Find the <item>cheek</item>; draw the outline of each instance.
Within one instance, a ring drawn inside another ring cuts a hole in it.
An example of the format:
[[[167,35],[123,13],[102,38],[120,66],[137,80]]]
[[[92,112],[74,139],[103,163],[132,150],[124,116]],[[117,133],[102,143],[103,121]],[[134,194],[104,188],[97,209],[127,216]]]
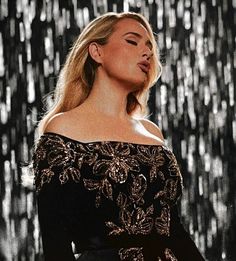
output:
[[[109,70],[115,71],[113,70],[115,70],[118,72],[127,72],[133,70],[134,70],[135,64],[135,60],[132,54],[126,49],[121,49],[123,50],[116,48],[118,49],[115,49],[107,55],[105,63],[105,67]]]
[[[131,48],[127,47],[127,45],[123,45],[117,44],[118,45],[113,44],[112,48],[110,47],[105,50],[106,58],[114,61],[114,59],[119,60],[127,59],[126,60],[128,64],[129,58],[130,60],[132,56],[133,58],[135,54]]]
[[[104,67],[108,74],[115,76],[119,78],[119,77],[123,78],[124,77],[137,77],[138,69],[137,65],[138,61],[137,56],[137,51],[131,48],[127,47],[127,45],[116,45],[114,43],[112,47],[110,46],[105,49],[104,66]]]

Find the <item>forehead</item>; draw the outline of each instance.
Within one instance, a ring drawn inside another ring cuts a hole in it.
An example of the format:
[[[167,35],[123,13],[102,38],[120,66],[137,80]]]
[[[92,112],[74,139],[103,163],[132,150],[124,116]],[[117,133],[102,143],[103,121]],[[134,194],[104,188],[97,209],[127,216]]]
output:
[[[115,30],[113,34],[116,35],[123,35],[131,31],[131,32],[135,32],[141,35],[142,37],[149,38],[149,34],[146,28],[139,22],[133,19],[129,18],[124,18],[117,22],[117,23],[115,26]]]

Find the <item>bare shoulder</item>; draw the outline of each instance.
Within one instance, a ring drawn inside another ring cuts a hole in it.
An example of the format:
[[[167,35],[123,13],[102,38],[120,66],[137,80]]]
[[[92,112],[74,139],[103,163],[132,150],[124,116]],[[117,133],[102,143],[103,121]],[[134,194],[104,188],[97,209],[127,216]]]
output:
[[[164,137],[161,130],[156,124],[151,121],[147,119],[140,119],[140,121],[147,131],[161,139],[163,141],[164,141]]]
[[[48,122],[45,128],[44,132],[52,132],[60,134],[63,134],[65,131],[67,123],[67,121],[65,113],[59,113],[55,115],[48,121]]]
[[[76,139],[83,139],[85,135],[88,131],[87,132],[88,128],[85,122],[88,122],[88,118],[86,114],[82,113],[78,110],[76,111],[73,109],[68,111],[60,113],[57,114],[52,117],[47,124],[45,129],[44,132],[50,132],[59,134]]]

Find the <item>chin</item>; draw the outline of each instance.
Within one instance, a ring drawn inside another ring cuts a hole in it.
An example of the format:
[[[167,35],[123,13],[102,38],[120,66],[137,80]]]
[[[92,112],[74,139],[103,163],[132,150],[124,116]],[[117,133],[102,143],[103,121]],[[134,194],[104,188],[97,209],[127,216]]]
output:
[[[133,77],[128,79],[127,78],[125,79],[119,79],[125,84],[123,85],[127,86],[125,87],[130,89],[130,91],[135,91],[145,88],[145,87],[147,83],[147,76],[142,76],[141,78],[138,74],[138,77],[134,78]]]
[[[138,87],[136,88],[144,88],[147,83],[147,77],[141,79],[140,78],[138,82],[136,78],[136,80],[134,84]]]
[[[146,85],[146,81],[141,81],[143,82],[137,82],[133,83],[132,87],[132,91],[144,90],[142,89],[144,89]]]

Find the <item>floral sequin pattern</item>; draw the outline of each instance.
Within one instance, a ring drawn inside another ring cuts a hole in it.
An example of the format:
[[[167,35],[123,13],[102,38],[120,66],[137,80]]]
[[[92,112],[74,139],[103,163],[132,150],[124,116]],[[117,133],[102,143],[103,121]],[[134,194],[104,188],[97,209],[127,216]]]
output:
[[[80,181],[81,174],[80,173],[80,169],[83,162],[87,162],[89,165],[93,164],[97,156],[92,149],[86,149],[80,144],[77,145],[70,141],[66,142],[59,136],[51,135],[45,135],[47,136],[42,136],[38,143],[37,148],[33,156],[34,167],[35,171],[35,177],[36,191],[39,192],[42,188],[45,183],[50,183],[51,179],[55,175],[54,168],[58,166],[61,170],[59,176],[59,180],[61,184],[65,184],[70,178],[77,183]],[[45,160],[47,163],[45,168],[38,165]],[[38,170],[39,170],[40,168],[40,174]]]
[[[157,177],[158,175],[163,181],[164,177],[164,176],[160,168],[165,162],[165,157],[163,149],[163,148],[164,147],[156,145],[158,146],[145,147],[147,146],[138,146],[138,151],[137,156],[141,162],[145,163],[150,166],[150,170],[149,172],[150,178],[150,182],[153,182]]]
[[[183,185],[182,180],[182,176],[179,169],[176,159],[174,155],[170,150],[166,150],[166,155],[169,160],[169,161],[167,165],[167,174],[162,189],[158,190],[154,198],[156,200],[162,205],[162,208],[160,217],[157,217],[155,221],[155,226],[158,233],[169,236],[170,234],[170,207],[176,204],[177,199],[179,198],[182,192]]]
[[[179,261],[177,259],[171,250],[172,249],[166,248],[164,252],[165,256],[167,261]]]
[[[164,259],[159,257],[158,256],[157,261],[178,261],[178,260],[175,256],[171,250],[172,249],[166,248],[164,251]]]
[[[106,143],[100,148],[99,152],[105,157],[109,157],[106,159],[97,160],[94,165],[93,168],[94,175],[95,174],[103,172],[105,176],[107,176],[116,183],[123,183],[127,180],[128,174],[128,173],[133,171],[136,172],[140,171],[139,167],[139,163],[131,153],[131,147],[132,145],[120,143]]]
[[[117,199],[117,204],[120,208],[119,218],[120,222],[120,225],[114,223],[114,222],[110,221],[106,222],[107,227],[111,229],[111,230],[108,235],[119,235],[123,233],[127,233],[131,235],[136,235],[140,234],[145,235],[150,234],[153,226],[153,212],[154,210],[153,205],[150,206],[145,210],[139,206],[133,207],[133,203],[129,201],[127,196],[124,194],[120,193]]]
[[[131,178],[129,181],[128,191],[124,194],[120,193],[116,201],[117,205],[120,209],[119,220],[119,224],[111,221],[106,222],[107,227],[111,229],[109,235],[118,235],[122,233],[127,233],[133,235],[141,234],[146,235],[152,232],[153,226],[160,235],[170,236],[170,208],[171,204],[175,203],[180,193],[181,175],[174,155],[167,148],[163,148],[163,146],[153,146],[149,147],[140,145],[137,149],[137,157],[141,163],[145,163],[149,167],[149,179],[150,183],[156,182],[160,188],[153,199],[158,201],[160,204],[154,218],[154,204],[151,205],[144,210],[143,206],[145,202],[144,197],[147,187],[147,179],[143,174],[138,175],[130,174]],[[169,159],[169,164],[166,170],[163,166],[167,164],[167,159]],[[169,156],[166,158],[166,154]],[[156,204],[157,209],[158,204]]]
[[[84,184],[87,189],[91,191],[97,191],[95,203],[97,208],[99,207],[103,196],[108,199],[113,200],[113,183],[122,183],[126,182],[129,172],[139,172],[139,162],[131,154],[130,148],[131,146],[127,144],[117,143],[109,143],[104,142],[102,146],[99,149],[99,154],[103,156],[102,159],[98,159],[93,166],[93,170],[94,178],[90,179],[84,179]]]
[[[144,248],[140,247],[133,247],[131,248],[121,248],[119,251],[119,256],[121,261],[143,261],[145,260],[142,252]],[[156,261],[178,261],[178,260],[173,253],[170,248],[166,248],[163,253],[164,257],[163,258],[159,257],[157,257]]]
[[[119,256],[121,261],[144,261],[144,257],[142,251],[142,247],[134,247],[132,248],[121,248],[119,251]]]
[[[174,155],[171,151],[167,150],[167,153],[166,154],[169,159],[168,169],[171,177],[175,177],[176,178],[180,181],[181,189],[183,188],[183,181],[181,173],[176,159]]]
[[[170,210],[168,206],[161,208],[161,215],[155,219],[155,227],[157,231],[159,234],[169,236],[170,234]]]
[[[87,143],[77,142],[71,139],[67,139],[59,135],[48,134],[41,137],[34,155],[35,178],[36,188],[38,192],[42,189],[43,185],[50,183],[56,175],[60,185],[66,184],[69,180],[82,184],[86,191],[94,196],[94,205],[98,208],[107,203],[113,206],[116,211],[116,217],[108,218],[104,222],[104,226],[108,231],[108,236],[117,236],[125,233],[129,235],[147,235],[151,233],[155,230],[159,235],[170,236],[170,209],[176,202],[182,191],[182,177],[177,162],[173,153],[167,147],[156,145],[144,145],[121,142],[108,142],[110,141]]]
[[[145,203],[143,196],[144,196],[145,192],[147,189],[147,181],[144,175],[143,174],[135,175],[131,174],[132,181],[130,183],[130,187],[129,185],[128,189],[130,200],[131,202],[135,204],[142,205]]]

